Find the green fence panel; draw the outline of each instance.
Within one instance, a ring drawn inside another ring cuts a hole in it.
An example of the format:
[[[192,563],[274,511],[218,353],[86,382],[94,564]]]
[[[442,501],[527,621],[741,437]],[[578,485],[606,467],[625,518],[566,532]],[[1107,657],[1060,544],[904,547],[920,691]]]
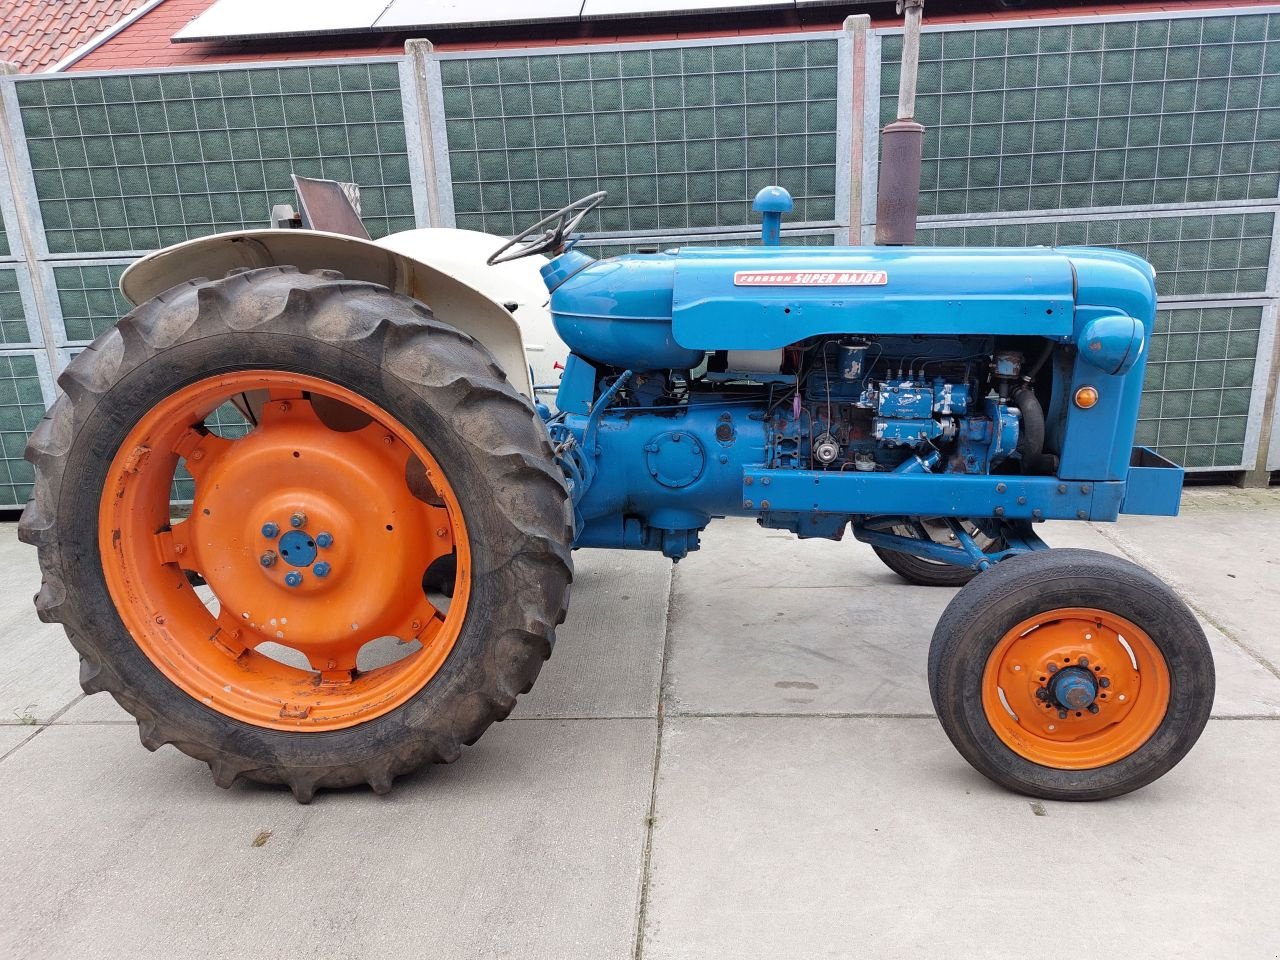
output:
[[[84,264],[56,265],[51,266],[67,343],[90,342],[111,327],[133,307],[119,290],[119,280],[128,264]]]
[[[415,226],[397,62],[339,64],[19,80],[17,95],[48,248],[51,253],[124,253],[145,251],[220,231],[266,226],[273,204],[295,202],[290,173],[359,183],[364,223],[375,237]]]
[[[923,34],[916,117],[928,128],[920,211],[923,216],[1134,205],[1274,199],[1280,191],[1280,14],[1225,15],[1166,19],[1153,15],[1140,19],[1004,28],[935,31]],[[901,36],[888,36],[882,46],[881,120],[893,120],[899,79]]]
[[[35,355],[31,353],[21,354],[0,354],[0,507],[22,506],[28,500],[34,477],[33,467],[22,458],[27,439],[42,418],[46,409]]]
[[[25,345],[33,342],[34,336],[32,326],[29,326],[18,277],[18,268],[0,266],[0,345]]]
[[[680,247],[715,246],[759,246],[762,238],[757,234],[742,236],[693,236],[662,238],[648,237],[622,241],[610,240],[583,240],[577,246],[598,258],[604,258],[645,251],[663,251]],[[780,241],[782,246],[833,246],[835,242],[834,233],[810,234],[790,234],[783,232]]]
[[[1126,218],[1100,216],[1089,220],[1042,220],[1031,222],[923,227],[918,231],[918,244],[938,246],[1029,246],[1092,245],[1120,248],[1146,258],[1157,270],[1157,290],[1162,297],[1210,295],[1257,295],[1266,292],[1275,214],[1238,212],[1182,215],[1147,214]]]
[[[1161,309],[1152,338],[1136,441],[1154,448],[1177,463],[1190,468],[1236,468],[1244,463],[1244,447],[1263,313],[1262,306],[1208,306]]]
[[[583,223],[588,232],[682,231],[751,224],[750,201],[761,187],[777,183],[792,191],[796,205],[791,224],[835,222],[837,40],[818,40],[687,46],[516,56],[442,59],[440,64],[454,203],[458,225],[506,235],[574,199],[601,189],[609,192],[608,203]]]

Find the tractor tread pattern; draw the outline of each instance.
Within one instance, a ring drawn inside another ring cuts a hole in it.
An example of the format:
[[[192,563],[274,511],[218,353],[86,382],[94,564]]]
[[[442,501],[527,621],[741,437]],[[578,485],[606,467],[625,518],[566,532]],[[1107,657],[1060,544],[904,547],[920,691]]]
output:
[[[35,601],[41,620],[61,623],[81,659],[80,684],[86,693],[107,692],[137,720],[140,740],[151,751],[168,744],[207,764],[217,785],[228,788],[239,779],[288,785],[298,802],[309,802],[317,790],[366,783],[377,793],[386,793],[395,778],[430,762],[452,762],[494,722],[507,718],[520,693],[529,690],[553,647],[556,627],[565,620],[572,577],[572,515],[564,480],[556,468],[547,432],[531,403],[511,385],[488,349],[467,334],[437,319],[422,304],[375,284],[345,280],[335,271],[272,267],[233,271],[221,280],[196,279],[180,284],[137,308],[70,362],[58,380],[63,392],[29,439],[26,457],[37,467],[34,489],[19,526],[20,539],[37,547],[43,582]],[[505,493],[491,504],[516,545],[507,560],[519,583],[518,608],[488,645],[486,655],[466,662],[466,690],[455,697],[446,715],[422,725],[381,752],[342,763],[301,766],[293,762],[264,762],[237,748],[238,738],[212,743],[156,709],[114,665],[99,643],[100,628],[75,601],[88,565],[64,551],[58,510],[66,498],[83,495],[66,484],[68,459],[82,429],[104,395],[141,366],[174,345],[230,332],[259,330],[315,338],[355,354],[396,379],[468,428],[456,432]]]

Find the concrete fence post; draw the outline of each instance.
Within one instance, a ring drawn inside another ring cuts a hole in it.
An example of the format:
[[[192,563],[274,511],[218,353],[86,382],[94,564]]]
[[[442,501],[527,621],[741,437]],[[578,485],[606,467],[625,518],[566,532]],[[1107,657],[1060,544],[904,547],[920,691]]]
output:
[[[867,39],[870,26],[870,16],[863,14],[848,16],[843,23],[848,55],[842,67],[841,78],[847,76],[851,96],[849,114],[841,120],[851,125],[847,148],[849,201],[846,221],[848,243],[855,246],[861,243],[864,178],[866,113],[869,105],[867,86]]]
[[[406,132],[413,178],[415,210],[419,226],[455,227],[453,199],[444,121],[444,107],[439,64],[429,40],[412,39],[406,41],[401,73]]]

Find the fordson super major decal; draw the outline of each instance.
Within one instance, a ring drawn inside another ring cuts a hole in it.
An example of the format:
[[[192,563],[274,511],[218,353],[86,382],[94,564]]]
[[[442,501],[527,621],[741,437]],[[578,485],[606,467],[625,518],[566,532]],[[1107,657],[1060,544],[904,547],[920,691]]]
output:
[[[748,270],[735,272],[733,281],[735,286],[866,286],[885,285],[888,281],[887,272],[872,270],[846,271],[781,271]]]

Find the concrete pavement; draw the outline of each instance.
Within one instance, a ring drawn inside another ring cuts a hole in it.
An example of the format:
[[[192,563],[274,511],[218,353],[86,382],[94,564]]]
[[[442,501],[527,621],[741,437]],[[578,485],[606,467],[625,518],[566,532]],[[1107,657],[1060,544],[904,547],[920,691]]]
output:
[[[1033,802],[993,786],[958,757],[932,715],[923,671],[929,635],[953,591],[904,586],[859,543],[800,542],[742,521],[713,524],[700,551],[674,569],[658,556],[582,551],[569,620],[535,690],[457,763],[400,780],[387,798],[360,789],[323,794],[302,808],[285,792],[246,785],[219,791],[203,766],[170,749],[148,754],[128,717],[108,697],[79,695],[75,656],[58,628],[39,624],[29,599],[38,582],[33,551],[17,543],[13,524],[0,525],[0,665],[0,956],[25,958],[279,957],[364,958],[741,958],[1022,957],[1054,949],[1068,932],[1080,950],[1120,957],[1280,957],[1280,664],[1280,491],[1189,490],[1181,519],[1127,518],[1117,525],[1056,524],[1043,531],[1050,544],[1101,549],[1138,560],[1173,581],[1207,627],[1220,674],[1213,720],[1191,756],[1161,781],[1127,798],[1087,805]]]

